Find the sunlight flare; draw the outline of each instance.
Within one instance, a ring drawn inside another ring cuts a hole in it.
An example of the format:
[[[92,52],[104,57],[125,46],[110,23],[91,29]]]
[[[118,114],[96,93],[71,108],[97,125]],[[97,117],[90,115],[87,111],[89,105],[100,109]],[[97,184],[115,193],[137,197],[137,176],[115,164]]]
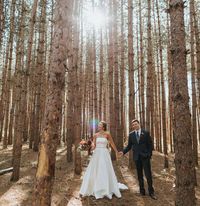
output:
[[[105,26],[108,21],[108,19],[107,15],[104,14],[102,10],[98,9],[93,10],[91,9],[86,11],[85,12],[84,17],[85,15],[85,20],[89,26],[93,26],[95,29],[99,29]]]

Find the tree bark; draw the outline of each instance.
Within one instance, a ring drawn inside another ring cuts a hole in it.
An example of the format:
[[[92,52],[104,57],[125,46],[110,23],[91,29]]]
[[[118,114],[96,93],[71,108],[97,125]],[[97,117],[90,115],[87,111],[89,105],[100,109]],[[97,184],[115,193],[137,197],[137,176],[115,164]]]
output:
[[[51,58],[51,65],[49,71],[49,84],[47,92],[47,96],[45,110],[44,118],[42,126],[41,142],[38,160],[38,166],[36,176],[35,190],[34,197],[34,201],[33,205],[38,206],[51,205],[51,195],[52,191],[55,172],[56,149],[58,141],[59,136],[58,132],[62,109],[62,91],[64,88],[64,80],[66,64],[66,54],[67,46],[66,44],[67,40],[66,36],[69,28],[66,27],[68,18],[68,6],[69,2],[64,0],[59,0],[56,2],[55,17],[55,27],[53,41],[53,48]]]
[[[15,86],[16,86],[15,90],[17,95],[16,94],[15,105],[15,117],[14,136],[13,153],[12,160],[13,172],[11,177],[11,181],[15,181],[19,180],[20,174],[21,152],[22,154],[22,137],[23,125],[21,119],[23,113],[22,112],[23,107],[22,102],[22,92],[23,74],[22,76],[23,67],[22,63],[24,60],[24,54],[23,50],[24,42],[24,35],[25,15],[25,5],[23,0],[22,2],[21,13],[19,29],[18,50],[17,57],[18,59],[16,67],[16,82]]]
[[[148,29],[147,34],[148,38],[147,57],[147,101],[146,120],[146,128],[149,132],[150,130],[151,135],[154,136],[153,128],[154,122],[154,75],[153,77],[154,73],[153,54],[152,39],[152,35],[151,16],[151,0],[148,0],[148,25],[147,23]]]
[[[129,125],[130,123],[129,133],[132,129],[131,124],[131,122],[135,117],[135,100],[134,77],[134,59],[133,40],[133,0],[128,0],[128,75],[129,81],[128,79],[129,95]],[[129,152],[129,168],[133,169],[134,166],[133,161],[133,156],[132,152],[133,151]]]
[[[170,13],[171,31],[171,50],[173,70],[173,77],[172,81],[173,89],[174,116],[173,126],[175,137],[175,157],[176,179],[176,189],[175,206],[181,206],[196,205],[195,197],[194,182],[194,166],[192,146],[191,129],[191,117],[189,109],[189,100],[187,80],[186,50],[185,40],[184,17],[184,4],[182,0],[170,0],[169,9]]]
[[[43,80],[42,78],[44,74],[45,66],[45,37],[46,29],[45,31],[46,19],[46,4],[47,4],[46,0],[42,0],[41,5],[41,13],[39,31],[39,39],[37,53],[36,73],[35,72],[36,78],[35,76],[36,96],[36,106],[35,110],[36,110],[35,116],[36,114],[35,121],[35,133],[33,149],[34,151],[38,151],[39,147],[40,138],[41,126],[42,105],[41,103],[42,95],[42,88]]]
[[[167,139],[166,122],[166,97],[165,93],[164,76],[163,59],[162,43],[161,34],[160,16],[160,14],[158,0],[156,0],[157,15],[158,25],[158,30],[159,38],[158,42],[159,46],[160,63],[161,75],[161,82],[162,100],[162,131],[163,141],[164,157],[164,168],[168,168],[169,167],[168,158],[168,151],[167,147],[168,147],[167,143]]]
[[[194,13],[195,11],[193,10],[194,8],[193,4],[191,4],[195,2],[190,1],[190,37],[191,55],[191,73],[192,91],[192,138],[193,144],[194,160],[195,166],[198,166],[198,149],[197,132],[197,104],[196,91],[195,74],[196,69],[195,66],[194,46],[194,36],[195,38],[194,31]]]

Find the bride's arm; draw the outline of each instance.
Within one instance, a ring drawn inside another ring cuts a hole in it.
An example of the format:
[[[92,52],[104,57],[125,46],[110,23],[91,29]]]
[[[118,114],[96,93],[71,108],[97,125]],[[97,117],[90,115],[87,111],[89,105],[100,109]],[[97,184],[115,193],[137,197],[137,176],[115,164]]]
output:
[[[96,135],[94,135],[92,145],[92,149],[93,151],[96,147]]]
[[[112,147],[116,154],[117,152],[118,154],[118,151],[112,137],[109,132],[107,135],[107,136],[110,143]]]

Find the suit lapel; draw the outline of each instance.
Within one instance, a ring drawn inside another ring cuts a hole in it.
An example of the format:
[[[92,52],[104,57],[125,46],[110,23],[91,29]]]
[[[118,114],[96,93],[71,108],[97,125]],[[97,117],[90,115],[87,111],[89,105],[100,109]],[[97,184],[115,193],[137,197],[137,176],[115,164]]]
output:
[[[141,139],[141,135],[144,135],[144,133],[143,129],[141,129],[139,139],[139,143],[138,142],[136,137],[136,133],[134,132],[135,137],[136,141],[138,144],[140,143]]]
[[[132,134],[133,140],[135,143],[139,144],[141,140],[141,135],[145,135],[144,131],[145,130],[141,129],[140,136],[139,143],[138,143],[136,135],[136,132],[134,130]]]
[[[139,139],[140,142],[142,138],[141,137],[142,136],[146,135],[145,134],[143,129],[141,129],[140,137],[140,141]]]

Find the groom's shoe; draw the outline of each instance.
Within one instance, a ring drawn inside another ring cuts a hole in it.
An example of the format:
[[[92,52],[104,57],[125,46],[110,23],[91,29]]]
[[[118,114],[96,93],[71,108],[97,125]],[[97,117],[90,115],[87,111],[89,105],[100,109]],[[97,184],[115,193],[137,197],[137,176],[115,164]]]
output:
[[[148,195],[152,198],[152,199],[157,200],[157,198],[154,193]]]

